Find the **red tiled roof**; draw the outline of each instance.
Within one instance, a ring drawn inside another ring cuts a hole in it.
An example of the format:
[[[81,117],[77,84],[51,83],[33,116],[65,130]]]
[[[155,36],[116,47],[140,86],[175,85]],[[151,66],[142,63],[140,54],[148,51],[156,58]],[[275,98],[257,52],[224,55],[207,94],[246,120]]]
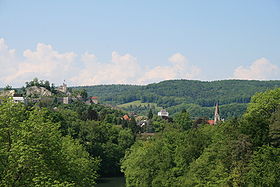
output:
[[[207,123],[211,125],[214,125],[214,120],[207,120]]]
[[[131,120],[131,117],[130,119],[128,115],[124,115],[123,118],[125,120]]]

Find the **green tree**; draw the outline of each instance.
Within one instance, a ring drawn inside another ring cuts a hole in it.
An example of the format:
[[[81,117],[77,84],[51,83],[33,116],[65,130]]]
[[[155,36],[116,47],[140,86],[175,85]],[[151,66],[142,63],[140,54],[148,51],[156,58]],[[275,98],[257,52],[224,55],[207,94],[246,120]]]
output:
[[[119,131],[118,138],[118,144],[124,151],[129,148],[134,144],[135,140],[135,138],[131,129],[122,129]]]
[[[154,138],[151,138],[145,141],[137,141],[126,154],[122,162],[122,170],[125,174],[127,187],[128,186],[183,186],[184,176],[191,162],[200,156],[205,147],[210,144],[211,127],[208,125],[207,130],[203,128],[199,129],[194,129],[187,131],[181,132],[177,129],[167,128],[162,134],[158,135]]]
[[[99,161],[95,159],[90,159],[88,153],[81,147],[77,141],[72,140],[68,137],[62,138],[59,129],[59,124],[51,122],[49,119],[48,114],[45,109],[32,109],[31,111],[27,111],[23,105],[13,103],[8,101],[1,104],[0,107],[0,123],[1,131],[0,138],[1,150],[0,152],[1,156],[0,179],[3,186],[42,186],[61,185],[70,186],[68,185],[88,186],[93,185],[97,175],[96,171]]]
[[[247,112],[244,114],[241,128],[241,132],[250,136],[255,147],[261,146],[264,144],[269,143],[269,127],[271,122],[270,121],[272,114],[276,112],[279,107],[280,99],[280,88],[272,90],[270,90],[262,93],[258,93],[252,97],[251,102],[248,107]]]
[[[269,140],[270,144],[274,147],[276,147],[280,148],[280,110],[278,109],[272,116],[270,120],[269,131]]]
[[[152,119],[153,118],[153,114],[152,109],[150,109],[148,115],[148,119]]]
[[[138,133],[139,131],[140,130],[138,125],[137,124],[134,115],[133,117],[132,115],[131,120],[128,121],[128,128],[130,128],[134,134]]]
[[[280,148],[275,148],[267,146],[263,146],[256,151],[255,151],[252,159],[250,163],[249,171],[247,175],[247,180],[249,185],[252,186],[278,186],[280,182]]]
[[[12,90],[12,86],[8,85],[7,84],[4,88],[4,90]]]
[[[124,156],[126,149],[132,145],[134,141],[134,137],[130,129],[123,129],[120,127],[107,123],[92,121],[87,121],[83,123],[81,125],[79,136],[84,146],[88,152],[92,157],[99,157],[101,160],[99,173],[103,176],[115,176],[120,175],[120,161]]]
[[[211,143],[196,160],[191,163],[185,179],[185,185],[188,186],[202,185],[203,186],[240,186],[244,185],[246,181],[245,178],[247,164],[250,158],[252,150],[252,145],[248,136],[240,134],[235,124],[229,122],[224,124],[221,126],[215,126],[214,132]]]
[[[177,128],[184,130],[188,130],[188,129],[192,128],[193,124],[193,122],[191,120],[189,114],[185,111],[187,110],[183,110],[182,112],[178,114],[174,117],[174,121]]]
[[[276,112],[279,106],[280,96],[280,88],[276,88],[278,89],[269,90],[265,92],[259,93],[253,96],[249,105],[246,113],[245,116],[246,117],[250,118],[251,117],[257,116],[263,119],[268,119],[271,117],[272,113]]]

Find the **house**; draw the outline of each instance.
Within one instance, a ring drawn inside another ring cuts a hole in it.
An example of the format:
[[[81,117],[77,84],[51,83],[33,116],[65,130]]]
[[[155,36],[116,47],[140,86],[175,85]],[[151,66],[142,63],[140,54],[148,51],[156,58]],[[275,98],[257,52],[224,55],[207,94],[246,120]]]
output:
[[[24,97],[23,98],[22,94],[17,94],[15,90],[4,90],[0,92],[0,97],[10,98],[12,99],[14,103],[26,103],[26,101]]]
[[[24,97],[12,97],[13,101],[16,103],[26,103],[26,101]]]
[[[89,105],[94,104],[98,104],[98,100],[97,97],[88,97],[86,101],[85,100],[85,104]]]
[[[169,113],[164,109],[162,109],[159,113],[158,111],[158,116],[163,117],[168,117],[169,115]]]
[[[98,98],[96,97],[92,97],[90,98],[92,103],[97,104],[98,104]]]
[[[150,120],[142,120],[138,122],[137,125],[140,129],[139,129],[141,133],[153,133],[154,131],[152,124],[151,125]]]
[[[123,116],[122,119],[128,121],[132,120],[131,119],[127,114]]]
[[[142,128],[143,127],[148,125],[149,123],[149,121],[147,120],[142,120],[138,122],[137,125]]]
[[[214,125],[215,124],[214,120],[207,120],[207,123],[210,125]]]

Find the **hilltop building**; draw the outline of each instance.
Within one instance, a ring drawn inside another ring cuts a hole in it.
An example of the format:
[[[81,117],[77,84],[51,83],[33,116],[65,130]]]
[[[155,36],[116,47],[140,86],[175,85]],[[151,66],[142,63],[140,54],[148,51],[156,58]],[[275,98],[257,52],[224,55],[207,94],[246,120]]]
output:
[[[63,93],[67,93],[67,84],[63,83],[63,85],[59,86],[56,90]]]
[[[4,98],[11,98],[12,101],[16,103],[33,104],[37,103],[52,104],[52,103],[59,104],[69,104],[75,101],[81,101],[89,105],[94,104],[99,104],[98,97],[90,97],[86,101],[87,94],[85,90],[79,91],[78,89],[76,94],[72,94],[72,88],[68,89],[66,83],[65,85],[65,81],[61,86],[55,88],[56,92],[54,92],[53,88],[43,86],[38,83],[39,85],[34,86],[30,86],[31,84],[23,90],[22,89],[19,95],[16,90],[0,90],[0,105]]]

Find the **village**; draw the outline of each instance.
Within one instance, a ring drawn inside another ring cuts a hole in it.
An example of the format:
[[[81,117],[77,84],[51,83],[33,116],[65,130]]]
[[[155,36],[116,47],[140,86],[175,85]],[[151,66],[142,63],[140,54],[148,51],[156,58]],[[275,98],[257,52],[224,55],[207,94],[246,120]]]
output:
[[[87,104],[92,104],[90,103],[98,104],[98,98],[96,97],[88,97],[86,92],[84,90],[71,92],[73,91],[72,90],[67,88],[67,84],[63,83],[61,86],[57,87],[52,91],[42,86],[37,85],[31,86],[25,88],[25,93],[17,93],[17,90],[11,88],[0,91],[0,97],[6,97],[10,98],[14,101],[12,102],[18,103],[20,102],[25,104],[32,103],[36,103],[40,101],[56,102],[58,103],[65,104],[69,104],[74,101],[82,101],[86,103]]]
[[[26,88],[22,88],[21,91],[8,87],[0,91],[0,98],[9,98],[15,103],[23,103],[26,105],[38,105],[43,107],[47,105],[54,104],[61,104],[68,105],[74,102],[80,102],[87,105],[92,105],[97,104],[112,108],[112,109],[121,110],[123,109],[111,105],[103,104],[98,102],[98,97],[94,96],[88,96],[87,92],[83,89],[76,89],[68,88],[65,82],[59,86],[55,88],[53,84],[50,86],[48,81],[39,81],[36,77],[31,81],[26,83]],[[125,114],[120,119],[129,123],[134,119],[136,126],[137,124],[138,133],[146,135],[154,135],[156,130],[152,123],[152,117],[148,116],[139,115],[133,112],[128,112],[124,111]],[[194,123],[198,125],[203,124],[216,125],[223,121],[220,116],[219,104],[217,103],[213,112],[213,119],[202,118],[194,119]],[[167,122],[173,122],[173,118],[169,116],[169,112],[165,109],[161,109],[161,110],[157,112],[157,119],[161,119]],[[56,109],[57,107],[52,108]]]

